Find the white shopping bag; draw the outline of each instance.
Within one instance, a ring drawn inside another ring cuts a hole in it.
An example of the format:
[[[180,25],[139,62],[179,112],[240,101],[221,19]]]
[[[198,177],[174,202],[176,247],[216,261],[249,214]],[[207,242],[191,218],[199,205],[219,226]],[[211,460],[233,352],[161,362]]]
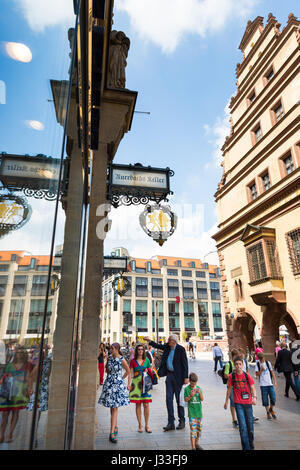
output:
[[[185,407],[187,407],[187,402],[185,402],[184,398],[184,394],[186,386],[182,386],[180,394],[179,401],[180,406]]]

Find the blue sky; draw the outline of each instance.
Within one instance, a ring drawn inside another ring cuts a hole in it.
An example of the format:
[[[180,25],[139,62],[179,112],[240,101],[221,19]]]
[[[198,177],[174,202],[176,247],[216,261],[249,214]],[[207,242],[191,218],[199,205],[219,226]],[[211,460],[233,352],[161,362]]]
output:
[[[143,208],[123,208],[111,211],[114,229],[106,240],[106,252],[115,246],[126,246],[134,256],[151,256],[158,254],[181,256],[202,257],[215,247],[209,236],[216,231],[216,216],[214,196],[221,173],[216,161],[219,154],[218,149],[228,131],[228,121],[224,109],[235,89],[235,69],[237,62],[241,62],[241,53],[238,48],[248,20],[260,15],[266,19],[271,11],[284,27],[290,12],[299,13],[299,0],[259,0],[130,0],[115,0],[114,29],[123,30],[131,39],[127,70],[127,88],[138,91],[137,111],[149,111],[151,115],[135,114],[131,131],[124,137],[114,161],[122,163],[135,163],[172,168],[176,172],[171,182],[174,195],[169,201],[179,214],[181,224],[177,233],[161,249],[138,228],[138,215]],[[69,65],[67,31],[73,20],[71,0],[1,0],[2,12],[0,19],[0,40],[2,44],[0,55],[0,79],[7,85],[7,104],[0,106],[0,150],[15,153],[42,153],[58,157],[60,150],[61,128],[56,122],[52,104],[46,101],[51,95],[48,78],[65,79]],[[53,204],[31,202],[35,211],[30,222],[19,231],[0,241],[1,249],[14,248],[47,252]],[[6,41],[24,42],[32,51],[33,59],[28,65],[15,61],[2,52]],[[44,131],[38,132],[26,127],[25,120],[39,120],[46,126]],[[57,243],[62,242],[64,216],[61,212]],[[217,257],[213,254],[205,260],[215,262]],[[42,231],[40,217],[47,217]],[[140,231],[140,236],[132,237],[132,232]],[[130,224],[131,230],[123,229]]]

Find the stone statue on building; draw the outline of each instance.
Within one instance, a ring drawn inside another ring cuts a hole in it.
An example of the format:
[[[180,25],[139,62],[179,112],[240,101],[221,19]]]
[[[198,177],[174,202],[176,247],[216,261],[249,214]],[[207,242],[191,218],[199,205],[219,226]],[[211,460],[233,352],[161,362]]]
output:
[[[127,60],[128,53],[130,46],[130,40],[123,32],[114,30],[111,32],[110,47],[109,57],[108,76],[108,87],[113,88],[125,88],[126,79],[125,70],[127,64]]]

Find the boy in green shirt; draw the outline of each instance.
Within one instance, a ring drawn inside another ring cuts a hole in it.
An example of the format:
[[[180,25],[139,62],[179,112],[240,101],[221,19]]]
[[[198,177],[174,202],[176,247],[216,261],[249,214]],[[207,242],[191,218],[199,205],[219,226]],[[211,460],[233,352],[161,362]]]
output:
[[[203,396],[202,391],[197,384],[198,380],[198,376],[194,373],[190,373],[189,378],[189,385],[185,388],[184,395],[184,399],[188,404],[188,412],[190,427],[190,435],[192,447],[193,450],[200,450],[201,448],[198,443],[201,433],[202,425],[201,427],[202,413],[202,406]]]

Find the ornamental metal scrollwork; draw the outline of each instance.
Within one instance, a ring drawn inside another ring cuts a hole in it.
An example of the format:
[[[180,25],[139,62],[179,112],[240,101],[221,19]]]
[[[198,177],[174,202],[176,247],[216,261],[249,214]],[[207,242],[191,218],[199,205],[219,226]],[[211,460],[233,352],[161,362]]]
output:
[[[177,215],[173,212],[169,206],[163,206],[159,204],[146,206],[143,212],[141,213],[139,218],[140,224],[145,233],[152,238],[161,246],[173,234],[177,227]]]
[[[131,285],[131,284],[128,278],[121,275],[120,276],[114,279],[112,283],[112,286],[115,291],[116,289],[117,294],[122,297],[122,296],[126,294],[126,292],[130,289]]]
[[[152,201],[158,203],[162,201],[168,202],[167,198],[163,196],[158,196],[153,192],[144,192],[146,191],[140,192],[136,191],[135,194],[129,193],[123,191],[117,192],[119,191],[114,190],[113,194],[108,194],[108,199],[111,203],[113,207],[117,208],[121,205],[127,206],[134,205],[145,205]]]

